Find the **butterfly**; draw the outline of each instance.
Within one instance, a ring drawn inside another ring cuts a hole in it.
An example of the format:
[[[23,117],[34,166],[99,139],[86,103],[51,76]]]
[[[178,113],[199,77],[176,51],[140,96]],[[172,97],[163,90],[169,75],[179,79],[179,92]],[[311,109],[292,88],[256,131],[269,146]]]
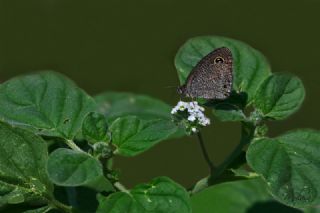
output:
[[[221,100],[225,99],[229,97],[232,89],[233,75],[233,59],[231,51],[227,47],[222,47],[212,51],[198,62],[188,76],[184,85],[180,86],[177,90],[178,93],[186,97],[196,98],[213,99],[217,99]]]

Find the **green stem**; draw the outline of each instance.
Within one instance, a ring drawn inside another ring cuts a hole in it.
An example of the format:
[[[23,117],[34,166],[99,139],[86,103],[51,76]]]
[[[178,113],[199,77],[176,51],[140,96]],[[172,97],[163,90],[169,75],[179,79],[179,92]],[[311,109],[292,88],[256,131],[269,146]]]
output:
[[[112,157],[110,158],[106,158],[100,157],[102,158],[99,158],[100,163],[102,164],[104,176],[107,178],[107,176],[112,170],[113,163],[113,159]]]
[[[127,189],[126,188],[124,185],[119,182],[115,182],[114,184],[115,188],[116,188],[120,191],[122,192],[129,193],[129,190]]]
[[[111,171],[113,166],[113,158],[112,158],[108,159],[108,161],[106,163],[106,168]]]
[[[73,211],[72,212],[72,207],[70,206],[68,206],[54,199],[52,199],[49,201],[50,203],[53,207],[54,208],[55,208],[67,213],[72,213]]]
[[[76,151],[83,152],[83,150],[76,145],[72,140],[67,140],[65,141],[68,146],[73,150]]]
[[[209,185],[212,185],[213,182],[222,175],[225,171],[234,161],[241,153],[242,152],[244,147],[247,144],[241,143],[239,143],[227,158],[219,165],[214,174],[209,177],[208,181]]]
[[[201,149],[202,153],[204,157],[204,158],[208,165],[210,170],[210,175],[213,175],[216,168],[215,166],[210,159],[209,155],[208,154],[204,143],[203,138],[200,132],[199,133],[198,131],[197,136]]]
[[[231,164],[235,163],[234,162],[237,158],[242,152],[245,146],[253,139],[256,126],[252,123],[246,122],[242,122],[241,131],[241,138],[240,142],[226,159],[215,169],[213,174],[212,174],[208,177],[204,178],[197,183],[193,188],[191,191],[191,195],[192,195],[208,187],[209,186],[214,185],[216,181],[225,171],[225,170],[229,168]]]
[[[213,185],[214,181],[220,177],[229,167],[238,157],[242,152],[245,146],[249,143],[250,143],[254,136],[255,128],[254,124],[247,122],[242,122],[241,129],[241,137],[240,142],[234,149],[228,157],[220,164],[216,170],[216,172],[208,178],[208,185]]]

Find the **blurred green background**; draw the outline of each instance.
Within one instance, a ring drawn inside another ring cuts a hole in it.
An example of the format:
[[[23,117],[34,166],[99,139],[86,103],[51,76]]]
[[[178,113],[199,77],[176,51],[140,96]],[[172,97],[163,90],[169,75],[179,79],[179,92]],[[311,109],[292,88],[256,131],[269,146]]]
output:
[[[288,120],[270,124],[270,135],[276,135],[293,128],[306,127],[320,129],[318,111],[320,107],[319,94],[320,62],[319,58],[320,38],[319,22],[320,18],[320,0],[289,1],[226,0],[195,1],[169,0],[76,0],[0,0],[0,82],[4,81],[16,75],[44,69],[52,69],[66,74],[92,95],[105,91],[128,91],[151,95],[174,105],[179,98],[171,86],[178,86],[178,80],[173,63],[174,56],[179,47],[189,38],[200,35],[221,35],[244,41],[264,53],[269,60],[274,71],[289,71],[299,76],[305,84],[307,95],[302,109]],[[116,163],[121,169],[123,182],[129,186],[148,180],[156,176],[167,175],[186,186],[190,185],[208,173],[195,138],[184,138],[174,141],[168,141],[156,146],[149,151],[135,158],[117,158]],[[214,119],[213,125],[204,130],[204,136],[211,156],[216,163],[221,162],[236,144],[240,133],[238,124],[230,123],[220,123]]]

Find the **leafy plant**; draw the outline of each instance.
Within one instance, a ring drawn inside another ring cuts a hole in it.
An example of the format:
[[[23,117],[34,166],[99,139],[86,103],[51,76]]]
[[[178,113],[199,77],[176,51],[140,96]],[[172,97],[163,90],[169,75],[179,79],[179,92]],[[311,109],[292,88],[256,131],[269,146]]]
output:
[[[290,74],[282,73],[272,73],[268,63],[262,54],[245,43],[224,37],[208,36],[190,39],[182,46],[176,55],[175,64],[182,85],[190,72],[199,60],[214,49],[223,46],[231,49],[234,59],[234,78],[232,95],[226,101],[198,100],[201,106],[196,102],[181,102],[174,108],[159,100],[143,95],[128,93],[106,92],[92,98],[63,75],[49,71],[13,78],[0,84],[0,210],[8,212],[68,212],[149,213],[234,212],[269,212],[275,209],[282,212],[317,212],[320,201],[320,165],[318,149],[320,151],[320,131],[305,129],[294,130],[274,138],[267,137],[267,121],[274,121],[286,119],[300,108],[305,95],[305,90],[300,79]],[[192,187],[187,189],[167,177],[157,177],[147,183],[139,184],[131,189],[126,189],[112,164],[117,156],[133,157],[168,139],[186,136],[196,134],[211,172]],[[241,122],[242,139],[221,165],[215,165],[208,156],[200,130],[211,122],[203,115],[204,107],[211,110],[217,119],[228,122]]]

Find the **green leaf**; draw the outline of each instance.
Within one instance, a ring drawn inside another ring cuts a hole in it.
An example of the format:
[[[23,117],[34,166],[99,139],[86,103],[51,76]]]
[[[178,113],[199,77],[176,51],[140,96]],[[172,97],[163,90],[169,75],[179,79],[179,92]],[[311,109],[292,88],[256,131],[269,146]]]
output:
[[[242,110],[238,107],[234,105],[222,103],[216,105],[213,111],[214,115],[221,121],[245,121],[246,119],[246,117]]]
[[[47,168],[50,180],[54,183],[60,186],[86,186],[95,189],[99,191],[109,191],[114,189],[111,184],[108,180],[104,178],[103,173],[102,166],[98,160],[92,157],[87,153],[63,148],[59,148],[50,154]]]
[[[23,213],[47,213],[48,212],[53,208],[49,206],[46,206],[36,209],[24,211]]]
[[[0,208],[0,212],[11,213],[50,213],[61,213],[57,211],[59,210],[54,209],[54,207],[49,205],[43,206],[32,203],[29,204],[21,203],[22,204],[8,205],[3,208],[4,209]]]
[[[158,119],[165,120],[162,122],[172,122],[171,111],[171,106],[170,106],[162,101],[145,95],[140,95],[131,93],[117,92],[106,92],[94,97],[98,105],[98,111],[106,116],[108,123],[110,124],[118,118],[123,117],[129,116],[129,115],[138,117],[139,119],[146,120],[153,120]],[[186,135],[184,128],[176,128],[176,133],[171,135],[170,138],[174,138],[179,137]]]
[[[104,212],[113,213],[149,213],[153,212],[162,213],[190,213],[192,212],[188,194],[184,188],[166,177],[160,177],[153,179],[149,184],[142,184],[138,185],[128,192],[120,192],[114,193],[107,197],[100,196],[98,197],[99,205],[97,213],[106,213]]]
[[[254,172],[250,171],[246,168],[246,165],[244,165],[240,167],[235,169],[230,169],[231,171],[234,175],[234,176],[238,177],[242,177],[250,179],[251,178],[256,178],[260,176]]]
[[[145,120],[164,119],[171,119],[171,113],[170,115],[171,108],[169,105],[157,99],[149,97],[149,96],[133,94],[134,93],[110,92],[105,92],[95,97],[98,107],[99,112],[105,115],[109,122],[111,122],[120,117],[128,116],[129,115],[133,115]]]
[[[0,122],[0,207],[6,204],[15,204],[32,201],[41,201],[45,197],[52,197],[53,187],[47,176],[46,169],[46,164],[48,156],[46,143],[39,137],[28,131],[18,128],[13,127],[5,123]]]
[[[311,207],[304,209],[304,211],[302,212],[307,213],[320,213],[320,205],[316,205],[318,206]]]
[[[275,197],[282,202],[288,205],[296,207],[306,207],[320,203],[320,153],[317,151],[320,150],[320,132],[313,130],[296,130],[285,134],[276,138],[263,138],[255,140],[249,147],[247,154],[247,160],[252,169],[264,177]]]
[[[94,100],[72,82],[60,74],[52,72],[41,72],[41,73],[17,77],[10,80],[0,85],[0,120],[4,120],[12,124],[31,129],[42,135],[55,136],[71,139],[76,135],[81,128],[82,123],[86,115],[95,109],[95,104]]]
[[[196,37],[189,40],[180,48],[175,58],[175,64],[181,84],[183,84],[191,71],[202,58],[215,49],[221,47],[228,47],[232,52],[234,64],[233,73],[234,78],[233,83],[233,89],[240,93],[241,92],[245,92],[248,97],[248,104],[251,102],[256,92],[260,85],[271,73],[269,64],[262,54],[248,45],[242,42],[236,40],[223,37],[213,36],[203,36],[199,37]]]
[[[102,114],[94,112],[92,112],[88,114],[83,123],[82,128],[82,133],[85,138],[86,139],[90,142],[96,142],[107,141],[109,140],[109,136],[107,135],[108,125],[106,119]]]
[[[114,121],[110,127],[110,130],[112,134],[112,143],[117,147],[115,153],[124,156],[134,156],[139,154],[145,151],[153,146],[158,143],[168,138],[177,131],[177,126],[173,122],[166,120],[142,120],[135,116],[129,116],[125,117],[121,117]]]
[[[285,206],[278,203],[272,202],[272,198],[268,193],[265,186],[262,181],[258,178],[253,178],[255,179],[227,182],[212,186],[198,193],[191,197],[192,208],[194,213],[206,213],[210,212],[229,213],[235,212],[240,213],[245,213],[250,212],[254,213],[271,212],[300,212],[293,209]]]
[[[275,73],[265,80],[259,89],[254,100],[254,106],[260,110],[264,117],[279,120],[285,119],[298,110],[302,104],[305,96],[305,90],[303,84],[299,78],[289,74],[279,73]]]

